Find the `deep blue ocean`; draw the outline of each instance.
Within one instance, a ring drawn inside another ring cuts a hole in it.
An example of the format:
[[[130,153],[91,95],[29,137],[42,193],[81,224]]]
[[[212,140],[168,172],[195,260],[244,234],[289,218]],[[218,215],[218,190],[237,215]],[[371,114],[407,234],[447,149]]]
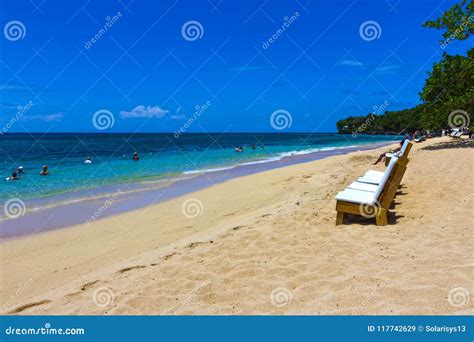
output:
[[[294,154],[310,153],[320,150],[325,150],[399,140],[396,136],[359,135],[355,137],[330,133],[286,133],[282,134],[266,133],[184,134],[176,138],[171,134],[6,134],[0,136],[1,164],[3,180],[21,165],[26,173],[18,181],[0,181],[0,199],[4,200],[14,197],[25,199],[39,198],[89,188],[93,188],[116,183],[154,181],[187,177],[197,174],[236,166],[248,163],[260,163],[285,157]],[[44,177],[39,175],[43,164],[48,166],[50,175]],[[242,153],[234,152],[237,145],[245,147]],[[139,161],[132,161],[134,151],[139,153]],[[92,164],[84,164],[86,156],[92,157]]]

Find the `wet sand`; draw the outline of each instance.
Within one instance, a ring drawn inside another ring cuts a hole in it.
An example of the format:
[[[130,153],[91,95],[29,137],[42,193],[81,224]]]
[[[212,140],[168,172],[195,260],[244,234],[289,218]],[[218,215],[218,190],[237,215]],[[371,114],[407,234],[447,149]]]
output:
[[[155,181],[149,180],[145,182],[108,185],[100,188],[88,189],[87,193],[90,197],[83,197],[83,192],[68,193],[35,200],[25,201],[26,215],[13,219],[1,220],[0,239],[4,239],[82,224],[86,223],[96,216],[100,219],[149,206],[215,185],[231,179],[296,164],[317,160],[336,155],[346,154],[355,151],[360,151],[388,145],[386,142],[377,144],[363,145],[355,147],[336,148],[310,153],[292,155],[276,160],[269,160],[255,161],[245,165],[240,165],[220,171],[205,173],[192,176],[185,176],[178,179],[162,179]],[[105,206],[105,202],[108,202],[106,210],[99,210]]]
[[[472,143],[445,138],[436,138],[414,146],[403,182],[389,215],[389,225],[377,228],[372,219],[349,218],[343,226],[335,226],[335,195],[368,169],[383,170],[383,164],[373,168],[370,164],[383,149],[356,152],[236,178],[153,206],[116,215],[84,225],[79,225],[1,242],[2,281],[1,292],[2,312],[16,314],[472,314],[473,266],[474,180],[472,172],[474,151]]]

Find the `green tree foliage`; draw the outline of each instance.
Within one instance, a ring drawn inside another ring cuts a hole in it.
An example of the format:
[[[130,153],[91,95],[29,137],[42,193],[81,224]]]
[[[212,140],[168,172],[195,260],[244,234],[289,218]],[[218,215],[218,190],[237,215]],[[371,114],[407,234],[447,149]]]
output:
[[[444,12],[442,16],[433,21],[428,21],[422,26],[426,27],[440,29],[444,29],[443,36],[446,40],[464,40],[474,33],[474,24],[473,20],[474,4],[474,0],[469,1],[463,0],[461,4],[456,4],[446,11]]]
[[[456,55],[452,56],[444,53],[440,62],[434,63],[432,70],[429,72],[423,88],[419,95],[422,103],[414,108],[397,111],[384,112],[384,115],[351,116],[345,119],[338,121],[336,125],[340,133],[367,133],[371,134],[378,133],[401,133],[418,129],[440,130],[448,127],[448,115],[455,110],[465,111],[470,118],[470,128],[474,129],[474,49],[470,48],[466,56]],[[452,40],[467,40],[474,31],[474,0],[464,0],[459,4],[455,5],[443,13],[443,15],[435,20],[426,22],[425,27],[444,29],[442,45],[443,50]]]
[[[339,120],[336,124],[337,128],[340,133],[357,134],[401,134],[413,131],[422,127],[420,121],[423,105],[420,105],[414,108],[397,111],[387,111],[382,115],[377,115],[372,113],[365,116],[351,116],[345,119]]]
[[[424,128],[431,129],[441,129],[447,127],[449,113],[455,110],[463,110],[471,115],[470,125],[472,129],[474,119],[472,115],[474,112],[474,49],[470,49],[466,57],[458,55],[452,56],[444,54],[441,61],[435,64],[426,81],[420,96],[425,105],[421,118],[421,122]]]

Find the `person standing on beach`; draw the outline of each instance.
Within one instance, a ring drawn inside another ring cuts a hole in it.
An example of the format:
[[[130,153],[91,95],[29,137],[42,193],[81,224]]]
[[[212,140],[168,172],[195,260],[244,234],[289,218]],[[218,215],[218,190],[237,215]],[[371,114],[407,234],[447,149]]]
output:
[[[134,152],[133,156],[133,160],[136,161],[140,160],[139,159],[139,156],[137,152]]]

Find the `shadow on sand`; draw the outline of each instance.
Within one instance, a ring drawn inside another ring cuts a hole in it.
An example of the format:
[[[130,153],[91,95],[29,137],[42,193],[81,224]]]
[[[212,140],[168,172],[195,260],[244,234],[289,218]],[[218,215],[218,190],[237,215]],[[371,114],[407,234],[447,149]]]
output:
[[[474,139],[454,139],[454,137],[452,141],[440,143],[428,146],[421,148],[421,150],[426,150],[430,151],[435,150],[449,149],[456,148],[474,148]]]

